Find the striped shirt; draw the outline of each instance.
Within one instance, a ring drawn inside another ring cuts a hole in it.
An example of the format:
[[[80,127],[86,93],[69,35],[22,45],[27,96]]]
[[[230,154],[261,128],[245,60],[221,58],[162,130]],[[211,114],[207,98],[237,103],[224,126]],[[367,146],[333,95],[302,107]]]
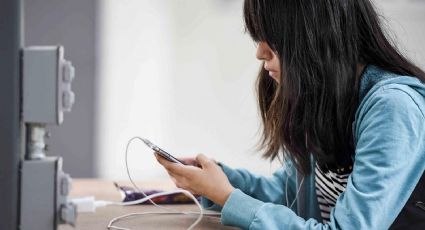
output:
[[[315,184],[317,197],[320,210],[323,221],[324,224],[330,221],[330,213],[333,207],[335,207],[336,201],[341,193],[345,190],[347,183],[348,178],[352,171],[352,167],[348,167],[346,171],[342,171],[334,172],[330,170],[325,173],[321,170],[318,164],[316,162],[315,171]]]

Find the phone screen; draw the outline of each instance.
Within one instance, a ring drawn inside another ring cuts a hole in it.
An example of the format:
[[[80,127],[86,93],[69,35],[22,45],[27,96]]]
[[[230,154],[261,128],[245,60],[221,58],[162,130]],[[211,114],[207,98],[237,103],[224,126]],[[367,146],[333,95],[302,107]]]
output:
[[[146,139],[142,139],[143,142],[150,148],[156,152],[162,157],[167,160],[171,162],[182,164],[184,164],[184,163],[167,152],[154,144],[148,140]]]

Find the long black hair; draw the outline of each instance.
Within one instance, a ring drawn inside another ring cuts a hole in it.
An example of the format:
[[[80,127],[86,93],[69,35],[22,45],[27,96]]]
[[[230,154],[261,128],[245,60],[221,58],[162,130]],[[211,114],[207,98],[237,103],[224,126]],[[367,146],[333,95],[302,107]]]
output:
[[[272,159],[281,156],[280,150],[292,159],[297,169],[304,174],[310,174],[310,152],[316,158],[319,165],[323,170],[345,167],[351,164],[354,153],[352,126],[354,115],[359,103],[359,75],[357,71],[359,64],[367,65],[372,64],[397,74],[415,76],[425,82],[425,73],[401,54],[389,40],[383,30],[377,13],[369,0],[244,0],[244,17],[246,28],[253,40],[266,42],[280,58],[281,74],[279,84],[273,81],[262,67],[257,80],[258,101],[263,124],[263,135],[261,145],[265,150],[264,157]]]

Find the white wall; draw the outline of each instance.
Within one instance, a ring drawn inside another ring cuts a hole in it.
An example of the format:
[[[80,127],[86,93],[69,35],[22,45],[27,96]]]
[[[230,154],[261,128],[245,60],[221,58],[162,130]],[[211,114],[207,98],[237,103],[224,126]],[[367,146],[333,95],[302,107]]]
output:
[[[378,8],[381,15],[385,17],[384,23],[387,27],[391,28],[393,32],[391,35],[397,43],[398,49],[423,69],[425,69],[425,0],[374,0],[374,2]]]
[[[255,59],[255,46],[244,30],[242,16],[242,0],[106,0],[100,2],[100,17],[99,78],[101,82],[99,88],[98,127],[99,137],[97,141],[98,176],[110,179],[126,179],[124,164],[124,152],[127,141],[134,135],[146,137],[177,156],[192,156],[200,152],[234,167],[244,167],[258,173],[270,174],[277,165],[271,166],[255,149],[259,136],[259,120],[256,103],[254,81],[260,63]],[[421,25],[425,18],[423,3],[402,4],[392,1],[379,6],[391,17],[390,22],[396,25],[396,31],[406,51],[425,68],[424,47],[421,40],[424,38],[425,28]],[[163,169],[155,161],[150,150],[136,141],[130,150],[130,167],[137,180],[147,181],[168,178]]]
[[[114,0],[114,1],[100,1],[99,24],[100,29],[99,38],[99,88],[98,127],[99,137],[97,142],[98,176],[106,178],[124,178],[125,169],[123,160],[126,141],[135,135],[148,136],[160,138],[162,132],[160,122],[161,106],[161,84],[166,81],[165,76],[169,76],[167,68],[163,68],[162,64],[169,62],[170,38],[169,14],[165,2],[159,1]],[[132,164],[140,169],[144,168],[148,170],[152,168],[152,156],[140,151],[140,143],[133,145],[130,159],[138,164]]]
[[[255,59],[255,45],[244,32],[241,0],[225,1],[200,0],[196,1],[184,0],[179,1],[116,0],[101,2],[100,18],[101,28],[100,34],[99,73],[101,81],[99,97],[99,133],[97,157],[98,161],[98,177],[117,179],[126,179],[123,156],[126,143],[132,136],[146,137],[177,156],[193,156],[200,152],[235,167],[246,167],[254,171],[267,174],[271,172],[269,162],[260,160],[260,154],[256,154],[255,147],[258,140],[258,120],[254,86],[255,78],[260,63]],[[140,143],[135,142],[130,151],[131,170],[139,180],[149,180],[168,177],[154,159],[150,150]]]

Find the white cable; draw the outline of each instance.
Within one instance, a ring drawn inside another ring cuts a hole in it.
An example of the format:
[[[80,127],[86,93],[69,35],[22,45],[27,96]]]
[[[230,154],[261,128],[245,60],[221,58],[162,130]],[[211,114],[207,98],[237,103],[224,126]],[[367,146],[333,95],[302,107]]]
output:
[[[141,199],[133,201],[127,202],[120,202],[98,201],[97,205],[102,205],[102,206],[110,204],[111,205],[130,205],[139,204],[145,202],[149,200],[154,206],[167,210],[172,210],[168,212],[153,212],[133,213],[127,214],[122,216],[116,217],[111,220],[108,225],[108,229],[126,230],[130,230],[130,229],[113,226],[113,224],[121,219],[133,216],[141,215],[154,214],[199,214],[197,220],[186,230],[191,230],[202,220],[204,213],[203,209],[198,200],[194,196],[193,194],[188,191],[182,189],[178,189],[174,191],[157,193],[152,195],[148,196],[135,184],[131,176],[128,165],[128,150],[130,145],[133,140],[137,139],[142,141],[142,138],[136,136],[130,139],[127,144],[125,154],[125,163],[126,167],[127,175],[130,181],[137,191],[143,194],[145,197]],[[173,194],[177,194],[178,193],[182,193],[184,194],[193,200],[200,210],[200,213],[194,212],[187,212],[175,211],[171,209],[161,206],[155,203],[152,199],[153,198],[161,196]]]
[[[121,219],[129,218],[129,217],[141,215],[147,215],[151,214],[160,215],[179,215],[192,214],[197,215],[200,213],[196,212],[190,212],[186,213],[178,212],[141,212],[139,213],[131,213],[127,214],[117,217],[114,218],[109,222],[108,227],[110,229],[124,230],[128,230],[130,229],[115,226],[111,225],[115,222]],[[203,215],[212,216],[218,216],[221,214],[217,213],[209,213]]]
[[[127,175],[134,188],[139,192],[143,194],[146,197],[150,197],[144,193],[143,190],[140,189],[133,180],[130,173],[128,163],[128,153],[129,147],[133,140],[139,140],[143,142],[143,138],[136,136],[129,140],[126,147],[125,156],[125,162]],[[157,207],[162,209],[167,210],[170,212],[179,212],[179,211],[158,205],[153,200],[149,199],[148,199],[153,205]],[[178,190],[175,191],[181,191],[182,189]],[[186,213],[184,212],[183,212],[181,213]]]
[[[297,190],[295,198],[291,204],[292,205],[288,206],[289,202],[288,195],[288,188],[287,190],[288,185],[288,181],[290,176],[292,176],[292,174],[291,173],[287,173],[289,172],[287,168],[288,168],[286,162],[287,161],[282,162],[285,164],[284,169],[287,175],[285,186],[285,190],[286,202],[287,207],[289,207],[289,209],[292,209],[292,207],[295,203],[296,199],[297,200],[299,192],[300,192],[301,187],[304,180],[304,175],[302,178],[299,186]]]
[[[293,205],[294,205],[296,200],[297,200],[298,196],[299,193],[304,180],[304,176],[303,176],[297,191],[296,196],[289,208],[291,209]]]
[[[182,193],[193,199],[195,203],[198,207],[200,210],[200,212],[182,212],[178,211],[170,212],[153,212],[133,213],[127,214],[119,217],[113,218],[109,223],[107,227],[108,227],[108,229],[131,230],[130,229],[118,227],[113,225],[113,223],[117,222],[118,220],[132,216],[140,215],[155,214],[197,214],[199,215],[197,219],[188,229],[189,230],[193,229],[202,219],[204,213],[202,207],[196,198],[191,193],[187,191],[182,189],[178,189],[178,190],[168,192],[164,192],[153,194],[142,199],[137,200],[129,202],[111,202],[108,204],[121,205],[132,205],[142,203],[153,198],[161,196],[173,194]]]
[[[99,201],[102,202],[108,202],[105,204],[116,205],[126,206],[140,204],[145,202],[149,200],[157,197],[169,195],[183,193],[182,191],[187,191],[185,190],[173,190],[175,191],[162,192],[156,193],[145,197],[137,200],[131,201],[121,202],[103,201]]]
[[[132,138],[128,141],[126,148],[125,155],[125,160],[126,172],[129,179],[133,186],[136,190],[137,191],[141,193],[146,197],[148,197],[136,184],[133,180],[130,173],[128,163],[128,151],[129,147],[133,140],[137,139],[143,142],[143,139],[137,136]],[[159,208],[164,208],[162,209],[170,210],[170,209],[163,207],[162,207],[158,205],[153,201],[150,199],[148,199],[153,205]]]
[[[288,191],[289,190],[287,190],[289,178],[291,176],[290,172],[289,174],[287,170],[287,166],[286,162],[283,163],[285,164],[284,167],[286,168],[284,168],[286,175],[287,173],[286,178],[285,189],[286,203],[287,207],[289,207],[288,204],[289,206]]]
[[[131,230],[127,228],[124,228],[112,225],[115,222],[121,219],[129,218],[129,217],[141,215],[147,215],[152,214],[161,215],[174,214],[178,215],[179,214],[183,214],[180,212],[146,212],[143,212],[139,213],[132,213],[128,214],[113,218],[109,223],[108,225],[108,229],[125,230]]]

